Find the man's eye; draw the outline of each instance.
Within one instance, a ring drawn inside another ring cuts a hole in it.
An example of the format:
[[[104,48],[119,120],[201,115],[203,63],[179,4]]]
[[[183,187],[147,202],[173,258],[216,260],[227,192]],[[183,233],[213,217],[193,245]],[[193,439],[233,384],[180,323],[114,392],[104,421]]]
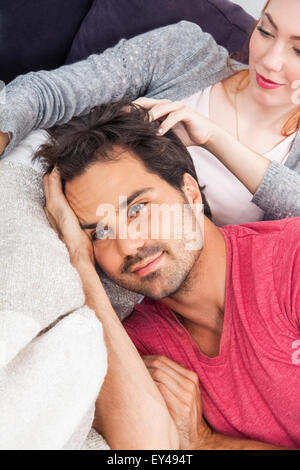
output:
[[[136,217],[139,212],[146,206],[146,203],[137,203],[130,207],[128,211],[128,216],[131,217]]]
[[[102,227],[100,225],[99,229],[98,226],[96,230],[93,234],[92,237],[93,240],[102,240],[106,239],[111,232],[112,231],[111,227]]]
[[[263,29],[262,27],[258,26],[257,29],[261,34],[262,36],[267,37],[273,37],[272,34]]]

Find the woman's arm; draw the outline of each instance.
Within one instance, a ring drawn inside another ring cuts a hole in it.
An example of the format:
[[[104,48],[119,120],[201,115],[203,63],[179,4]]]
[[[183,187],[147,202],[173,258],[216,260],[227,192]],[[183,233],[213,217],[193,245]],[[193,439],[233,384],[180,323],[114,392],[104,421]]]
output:
[[[265,174],[261,184],[255,194],[252,200],[258,207],[265,211],[265,220],[274,220],[292,217],[300,217],[300,174],[276,162],[272,162]]]
[[[215,155],[245,186],[254,196],[252,201],[265,212],[265,219],[281,219],[292,217],[300,216],[300,174],[277,162],[272,162],[267,158],[253,151],[233,138],[230,134],[216,126],[205,146],[205,148]]]
[[[3,133],[12,132],[12,138],[6,150],[5,154],[22,140],[30,131],[39,128],[49,128],[56,124],[65,123],[75,116],[87,114],[94,106],[116,101],[124,97],[134,99],[144,95],[174,99],[179,99],[192,94],[202,88],[233,74],[227,63],[229,53],[222,47],[217,45],[211,35],[204,33],[198,25],[184,21],[177,24],[157,29],[128,40],[122,40],[114,47],[98,55],[92,55],[86,60],[51,71],[32,72],[17,78],[6,87],[6,104],[0,106],[0,129]]]

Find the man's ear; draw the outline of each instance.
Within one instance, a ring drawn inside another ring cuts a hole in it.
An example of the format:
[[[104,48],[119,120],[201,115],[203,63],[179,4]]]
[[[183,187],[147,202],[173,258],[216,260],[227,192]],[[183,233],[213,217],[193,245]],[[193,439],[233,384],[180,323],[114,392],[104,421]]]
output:
[[[202,198],[200,190],[198,183],[189,173],[185,173],[183,176],[183,183],[182,190],[184,193],[188,201],[191,205],[196,204],[203,204]]]

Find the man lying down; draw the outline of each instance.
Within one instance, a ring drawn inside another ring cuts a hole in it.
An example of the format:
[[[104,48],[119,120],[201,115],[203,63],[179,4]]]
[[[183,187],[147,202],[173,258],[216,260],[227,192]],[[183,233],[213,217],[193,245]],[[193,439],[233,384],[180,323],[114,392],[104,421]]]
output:
[[[94,426],[106,439],[113,449],[267,449],[300,447],[300,331],[300,218],[218,228],[211,222],[209,208],[198,182],[192,161],[185,147],[173,131],[158,136],[159,122],[149,119],[147,112],[138,106],[120,102],[95,108],[89,115],[75,119],[53,131],[51,140],[40,149],[34,158],[41,159],[47,171],[43,179],[46,199],[45,209],[48,219],[68,248],[71,262],[81,277],[87,305],[93,309],[103,325],[109,357],[108,373],[97,402]],[[121,325],[107,297],[95,268],[95,261],[116,284],[146,296]]]

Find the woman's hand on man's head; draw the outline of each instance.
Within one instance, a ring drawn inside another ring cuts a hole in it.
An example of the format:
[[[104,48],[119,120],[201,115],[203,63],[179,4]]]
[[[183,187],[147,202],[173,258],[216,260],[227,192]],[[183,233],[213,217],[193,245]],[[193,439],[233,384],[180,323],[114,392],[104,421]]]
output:
[[[158,133],[159,135],[163,135],[172,129],[186,147],[193,146],[204,146],[208,143],[218,126],[208,119],[188,106],[179,101],[161,100],[146,98],[140,98],[133,102],[147,110],[152,120],[159,120],[161,121]]]

